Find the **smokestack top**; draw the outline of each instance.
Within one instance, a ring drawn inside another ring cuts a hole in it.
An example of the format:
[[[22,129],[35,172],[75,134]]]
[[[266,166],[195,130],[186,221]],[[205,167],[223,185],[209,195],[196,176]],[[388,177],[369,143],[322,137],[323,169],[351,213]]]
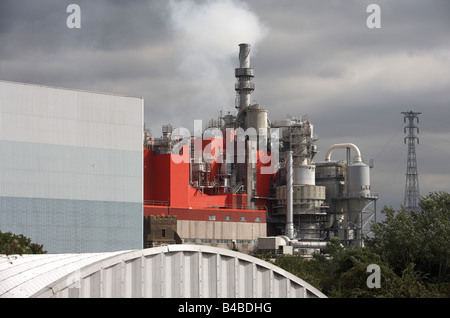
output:
[[[244,43],[239,44],[240,49],[239,56],[240,63],[240,67],[235,70],[235,75],[238,80],[235,86],[235,89],[237,93],[236,101],[236,105],[235,105],[237,109],[242,109],[250,105],[251,100],[250,97],[251,93],[254,91],[255,87],[251,80],[254,76],[254,70],[250,66],[250,44]]]
[[[241,43],[240,45],[239,43],[240,51],[239,56],[240,64],[240,68],[250,68],[250,49],[251,45],[247,43]]]

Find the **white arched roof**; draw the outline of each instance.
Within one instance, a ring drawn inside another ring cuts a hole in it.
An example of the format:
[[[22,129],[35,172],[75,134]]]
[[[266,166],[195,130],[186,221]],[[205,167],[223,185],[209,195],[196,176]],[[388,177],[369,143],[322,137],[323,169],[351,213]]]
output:
[[[314,287],[297,277],[274,265],[254,257],[225,249],[205,246],[184,244],[166,246],[141,250],[86,254],[69,254],[8,256],[0,255],[0,297],[85,297],[92,298],[115,297],[129,297],[208,298],[223,297],[227,298],[244,297],[248,298],[313,297],[327,297]]]

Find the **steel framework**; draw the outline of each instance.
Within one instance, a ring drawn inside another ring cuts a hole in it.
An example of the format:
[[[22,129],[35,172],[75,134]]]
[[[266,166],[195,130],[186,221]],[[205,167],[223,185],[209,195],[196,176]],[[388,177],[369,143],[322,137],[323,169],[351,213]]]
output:
[[[405,190],[404,205],[406,209],[411,210],[419,210],[420,195],[419,186],[418,174],[417,167],[416,150],[416,146],[415,142],[419,143],[419,139],[416,135],[416,129],[419,134],[419,129],[414,123],[414,119],[419,124],[419,118],[420,112],[408,111],[410,112],[401,112],[404,116],[404,122],[406,123],[408,119],[409,124],[403,129],[406,134],[408,129],[408,136],[404,138],[404,143],[408,145],[407,165],[406,180]]]

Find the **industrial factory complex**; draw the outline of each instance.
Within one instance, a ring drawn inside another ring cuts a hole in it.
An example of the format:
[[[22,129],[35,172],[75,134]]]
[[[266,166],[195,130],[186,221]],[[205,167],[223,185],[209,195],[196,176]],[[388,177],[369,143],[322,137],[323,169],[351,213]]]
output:
[[[315,162],[314,158],[318,151],[316,144],[317,139],[313,125],[307,118],[270,118],[268,111],[257,104],[251,104],[251,95],[256,87],[252,81],[255,73],[250,64],[250,44],[240,44],[239,67],[235,69],[236,113],[221,113],[218,119],[209,120],[205,128],[201,121],[195,123],[193,132],[167,125],[162,126],[162,138],[146,138],[144,153],[144,216],[154,222],[172,219],[176,224],[177,234],[184,243],[203,244],[234,249],[245,252],[277,252],[310,254],[323,248],[331,237],[337,237],[348,245],[361,245],[368,222],[374,218],[377,196],[372,193],[370,183],[370,160],[364,160],[357,145],[346,143],[332,145],[325,154],[325,161]],[[332,160],[331,155],[336,149],[343,149],[346,159],[342,161]],[[145,238],[147,244],[160,241],[160,237],[153,239],[150,232]]]
[[[317,136],[312,122],[306,117],[273,118],[261,105],[251,103],[255,73],[250,63],[250,44],[239,44],[239,65],[235,70],[236,112],[220,113],[216,119],[194,122],[194,132],[168,124],[163,126],[160,137],[148,136],[144,129],[143,118],[144,100],[139,98],[0,81],[0,211],[0,230],[24,235],[41,244],[51,253],[113,252],[176,244],[203,245],[235,250],[245,253],[291,253],[307,255],[320,251],[332,237],[337,237],[346,245],[362,245],[369,223],[375,216],[377,195],[372,192],[370,180],[371,161],[363,157],[357,145],[343,142],[326,149],[324,161],[317,161]],[[336,160],[334,151],[340,151],[345,160]]]

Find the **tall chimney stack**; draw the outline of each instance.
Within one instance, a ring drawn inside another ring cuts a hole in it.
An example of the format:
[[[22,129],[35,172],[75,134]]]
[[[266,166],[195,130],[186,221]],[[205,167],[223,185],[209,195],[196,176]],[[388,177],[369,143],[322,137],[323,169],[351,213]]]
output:
[[[240,50],[239,55],[240,67],[235,69],[235,75],[237,79],[237,82],[235,86],[235,89],[237,93],[236,100],[236,105],[235,105],[238,110],[250,105],[251,101],[250,97],[256,86],[251,81],[254,76],[254,69],[250,67],[250,44],[243,43],[239,44]]]

